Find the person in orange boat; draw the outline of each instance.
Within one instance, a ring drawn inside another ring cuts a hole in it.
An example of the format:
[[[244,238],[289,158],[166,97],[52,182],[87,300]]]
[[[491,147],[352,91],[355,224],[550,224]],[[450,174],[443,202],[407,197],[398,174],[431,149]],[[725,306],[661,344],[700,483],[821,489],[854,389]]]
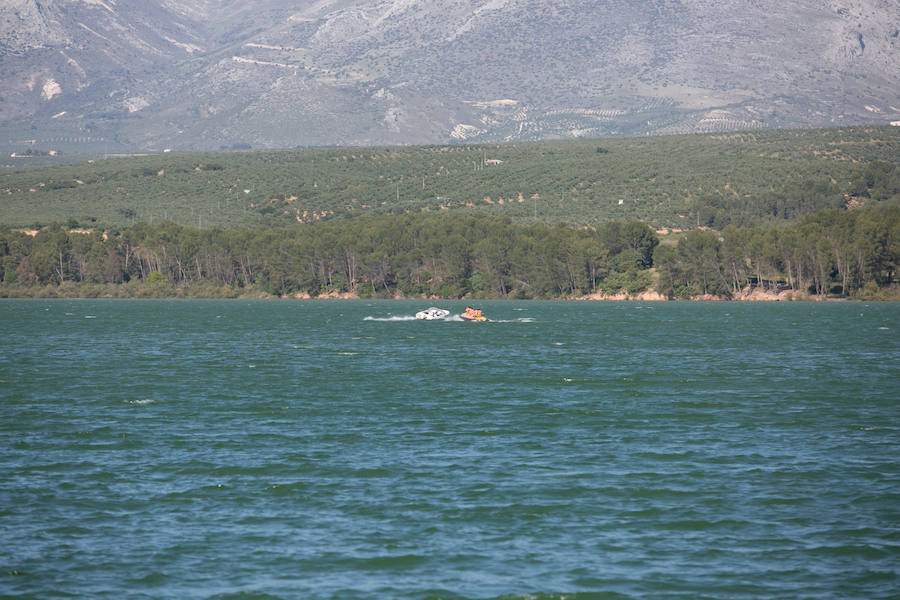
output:
[[[466,307],[465,311],[459,316],[465,320],[478,321],[486,321],[487,319],[483,316],[482,309],[475,309],[470,307]]]

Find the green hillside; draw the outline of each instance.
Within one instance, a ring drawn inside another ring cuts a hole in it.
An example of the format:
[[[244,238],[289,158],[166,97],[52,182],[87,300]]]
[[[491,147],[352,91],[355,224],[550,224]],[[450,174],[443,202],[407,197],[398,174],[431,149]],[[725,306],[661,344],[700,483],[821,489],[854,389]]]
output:
[[[92,227],[118,227],[139,222],[158,223],[164,220],[199,228],[304,222],[368,215],[410,213],[484,213],[507,216],[515,223],[556,222],[595,226],[612,221],[642,220],[654,228],[687,229],[699,224],[715,227],[768,225],[794,221],[818,210],[881,202],[897,203],[900,194],[900,127],[861,127],[840,129],[755,131],[745,133],[478,145],[322,148],[302,150],[152,155],[110,158],[0,174],[0,224],[26,228],[56,222]]]

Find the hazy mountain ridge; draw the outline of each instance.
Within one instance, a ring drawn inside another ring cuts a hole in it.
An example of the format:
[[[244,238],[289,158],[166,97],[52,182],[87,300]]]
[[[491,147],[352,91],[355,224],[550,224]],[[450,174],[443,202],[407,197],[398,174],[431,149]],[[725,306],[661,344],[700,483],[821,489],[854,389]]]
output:
[[[892,0],[800,0],[786,5],[776,0],[725,3],[706,0],[607,1],[483,0],[326,0],[302,2],[213,0],[128,2],[111,0],[59,1],[9,0],[0,10],[0,61],[4,72],[0,108],[0,144],[35,140],[35,146],[55,145],[68,150],[99,143],[117,150],[425,143],[459,140],[502,140],[713,131],[783,126],[822,126],[900,120],[900,16]]]

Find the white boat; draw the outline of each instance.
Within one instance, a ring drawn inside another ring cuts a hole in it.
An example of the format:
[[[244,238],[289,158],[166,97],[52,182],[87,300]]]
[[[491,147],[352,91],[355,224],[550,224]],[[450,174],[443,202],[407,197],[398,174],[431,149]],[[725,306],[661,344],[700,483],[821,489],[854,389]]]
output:
[[[448,310],[446,310],[434,307],[429,308],[416,313],[416,319],[429,320],[443,319],[450,314]]]

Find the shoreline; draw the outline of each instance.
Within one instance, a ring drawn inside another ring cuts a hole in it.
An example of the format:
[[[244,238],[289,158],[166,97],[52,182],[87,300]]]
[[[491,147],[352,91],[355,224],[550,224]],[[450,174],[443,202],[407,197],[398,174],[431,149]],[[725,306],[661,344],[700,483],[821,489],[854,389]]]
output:
[[[275,295],[256,288],[234,288],[203,286],[184,286],[136,284],[91,284],[67,282],[59,285],[29,287],[0,285],[0,299],[255,299],[278,300],[404,300],[427,301],[467,301],[502,300],[511,298],[446,298],[434,295],[406,296],[398,293],[393,296],[372,296],[362,297],[355,293],[332,290],[324,294],[314,296],[306,292],[300,292],[284,295]],[[877,296],[853,297],[820,296],[789,290],[778,291],[746,288],[732,297],[707,294],[686,298],[669,298],[652,289],[634,294],[623,292],[616,294],[595,293],[578,296],[526,300],[546,300],[588,302],[624,301],[629,302],[657,302],[678,301],[701,302],[890,302],[900,301],[900,287],[883,289]]]

